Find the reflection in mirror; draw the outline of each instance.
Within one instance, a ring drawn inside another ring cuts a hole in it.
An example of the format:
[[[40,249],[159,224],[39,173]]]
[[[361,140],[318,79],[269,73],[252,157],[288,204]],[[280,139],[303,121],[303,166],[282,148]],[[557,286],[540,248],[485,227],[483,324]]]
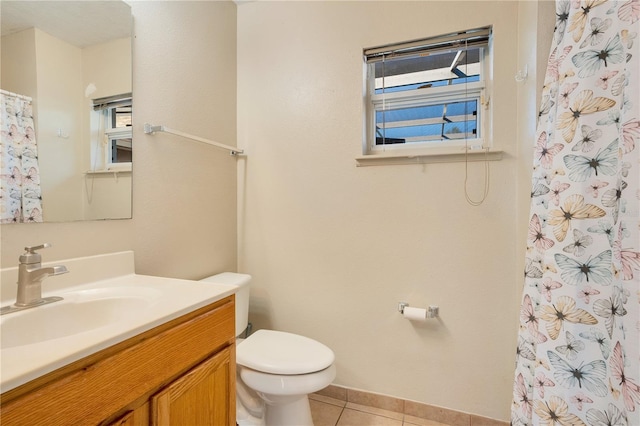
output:
[[[97,140],[103,139],[104,150],[96,149],[92,154],[93,167],[91,171],[130,170],[132,161],[132,102],[131,93],[96,99],[93,100],[94,119],[92,123],[97,123],[93,131],[97,133]]]
[[[2,150],[1,154],[0,211],[2,223],[50,222],[131,218],[132,142],[131,32],[132,22],[130,6],[122,1],[21,1],[1,0],[0,7],[2,36],[1,59]]]

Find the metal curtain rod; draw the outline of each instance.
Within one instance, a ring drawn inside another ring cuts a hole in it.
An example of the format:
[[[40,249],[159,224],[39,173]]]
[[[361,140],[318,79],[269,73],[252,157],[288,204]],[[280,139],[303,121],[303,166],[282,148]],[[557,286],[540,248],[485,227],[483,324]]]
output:
[[[239,154],[243,154],[244,150],[240,149],[217,142],[209,140],[166,127],[161,125],[154,126],[145,122],[144,129],[144,134],[152,134],[156,132],[163,132],[168,133],[211,145],[228,150],[229,150],[231,155],[235,156]]]
[[[22,99],[29,101],[32,101],[32,97],[25,95],[23,95],[5,90],[4,89],[0,89],[0,92],[8,96],[12,96],[17,98]]]

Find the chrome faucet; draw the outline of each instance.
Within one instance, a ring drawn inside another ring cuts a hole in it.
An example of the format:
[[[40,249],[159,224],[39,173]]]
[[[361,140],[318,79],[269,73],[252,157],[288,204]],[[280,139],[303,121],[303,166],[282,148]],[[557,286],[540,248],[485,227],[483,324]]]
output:
[[[30,247],[25,247],[26,252],[19,257],[18,278],[17,287],[17,295],[15,304],[0,309],[0,315],[50,303],[61,300],[61,297],[52,297],[42,298],[41,286],[44,279],[48,277],[63,274],[68,272],[67,267],[60,265],[43,268],[41,264],[41,255],[35,251],[52,246],[48,242],[41,245]]]

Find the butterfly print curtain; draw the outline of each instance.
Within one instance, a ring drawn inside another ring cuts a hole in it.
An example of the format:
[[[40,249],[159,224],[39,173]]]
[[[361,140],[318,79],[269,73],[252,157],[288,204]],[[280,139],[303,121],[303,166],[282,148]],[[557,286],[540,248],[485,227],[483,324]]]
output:
[[[0,194],[0,223],[42,222],[42,211],[40,177],[31,101],[11,94],[2,93],[0,97],[1,109]]]
[[[640,0],[622,1],[558,1],[556,5],[556,26],[547,68],[535,141],[531,205],[511,415],[512,425],[640,425],[640,301],[639,190],[640,100]]]

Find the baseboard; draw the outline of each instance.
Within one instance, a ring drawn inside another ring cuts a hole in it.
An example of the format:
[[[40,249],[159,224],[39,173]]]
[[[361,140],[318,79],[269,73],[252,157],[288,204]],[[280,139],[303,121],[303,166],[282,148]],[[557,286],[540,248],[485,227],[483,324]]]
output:
[[[368,406],[401,413],[405,415],[433,421],[453,426],[508,426],[508,422],[453,410],[422,403],[364,391],[336,385],[330,385],[316,394],[351,403]]]

